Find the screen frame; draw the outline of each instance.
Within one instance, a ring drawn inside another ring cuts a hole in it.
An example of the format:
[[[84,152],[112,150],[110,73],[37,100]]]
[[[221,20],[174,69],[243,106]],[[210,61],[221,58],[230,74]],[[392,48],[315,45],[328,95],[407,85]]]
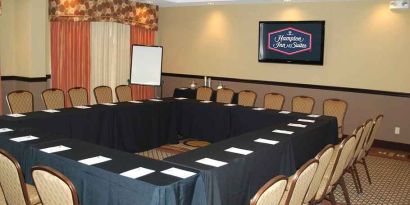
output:
[[[130,64],[130,72],[129,77],[130,75],[129,81],[129,85],[138,85],[155,86],[162,86],[163,82],[162,76],[163,70],[163,61],[164,51],[163,46],[150,45],[136,44],[132,44],[130,48],[131,49]],[[132,83],[132,79],[131,81],[132,75],[132,67],[133,49],[134,46],[147,47],[157,47],[161,48],[161,64],[160,77],[160,81],[159,85],[147,84],[142,84]]]
[[[277,63],[292,64],[313,65],[323,66],[324,64],[324,58],[325,36],[325,21],[323,20],[319,20],[315,21],[259,21],[258,46],[258,62],[263,63]],[[277,59],[273,59],[261,58],[260,52],[261,46],[261,25],[264,24],[310,24],[321,24],[322,28],[322,33],[321,31],[322,39],[320,48],[321,50],[320,59],[316,61],[304,60],[295,60]]]

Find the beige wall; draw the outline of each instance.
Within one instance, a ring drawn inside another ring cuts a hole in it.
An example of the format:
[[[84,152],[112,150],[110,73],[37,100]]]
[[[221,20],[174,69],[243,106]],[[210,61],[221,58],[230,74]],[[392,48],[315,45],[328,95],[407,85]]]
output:
[[[366,0],[361,1],[306,3],[270,4],[207,6],[171,8],[160,8],[159,39],[160,45],[164,46],[164,55],[163,72],[217,76],[224,77],[298,83],[358,88],[410,93],[410,60],[408,48],[410,44],[410,10],[395,12],[389,11],[387,0]],[[263,21],[297,20],[326,20],[325,55],[324,67],[301,65],[258,63],[258,21]]]
[[[12,75],[16,76],[33,77],[44,77],[49,69],[48,28],[48,0],[3,0],[3,14],[0,18],[0,60],[1,74],[4,76],[8,76]]]

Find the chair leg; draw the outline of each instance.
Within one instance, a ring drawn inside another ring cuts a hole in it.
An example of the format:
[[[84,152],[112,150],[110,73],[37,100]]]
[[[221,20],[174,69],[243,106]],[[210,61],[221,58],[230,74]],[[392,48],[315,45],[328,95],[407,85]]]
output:
[[[329,194],[329,198],[332,205],[336,205],[336,202],[335,197],[333,191],[333,189]]]
[[[353,164],[352,168],[354,173],[356,176],[357,181],[359,188],[359,193],[363,193],[363,190],[360,179],[357,169],[357,168],[355,164]]]
[[[353,166],[349,168],[347,172],[351,174],[352,176],[356,191],[358,192],[356,193],[360,193],[360,187],[357,182],[357,175],[356,177],[355,172]]]
[[[369,183],[370,184],[372,184],[369,172],[365,158],[363,158],[363,163],[366,173]]]
[[[339,183],[342,189],[344,197],[345,197],[345,200],[347,205],[351,205],[350,200],[349,194],[344,180],[344,177],[342,176],[339,181]]]

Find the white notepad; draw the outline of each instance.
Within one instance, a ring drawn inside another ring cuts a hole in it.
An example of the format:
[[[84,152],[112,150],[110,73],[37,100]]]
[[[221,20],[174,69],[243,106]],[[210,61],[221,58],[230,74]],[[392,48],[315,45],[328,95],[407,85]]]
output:
[[[111,106],[115,106],[117,104],[111,103],[101,103],[102,105]]]
[[[236,106],[236,104],[224,104],[224,106],[233,107],[231,106]]]
[[[299,122],[305,122],[314,123],[315,121],[316,120],[302,119],[298,119]]]
[[[271,132],[282,134],[286,134],[290,135],[294,133],[293,131],[283,130],[276,129]]]
[[[259,138],[255,140],[255,142],[267,144],[274,145],[280,142],[278,141],[265,139],[263,138]]]
[[[243,149],[238,148],[234,147],[231,147],[231,148],[224,150],[227,152],[229,152],[243,155],[247,155],[252,153],[254,151]]]
[[[101,163],[112,160],[113,159],[102,156],[98,156],[94,157],[81,160],[79,160],[79,162],[87,165],[92,165]]]
[[[150,174],[156,171],[154,170],[153,170],[141,167],[139,167],[122,173],[120,175],[134,179]]]
[[[149,101],[158,102],[163,101],[160,99],[152,98],[154,99],[149,99]]]
[[[59,110],[51,109],[46,109],[48,110],[43,110],[43,112],[52,113],[56,113],[61,112]]]
[[[189,88],[185,87],[181,87],[177,89],[181,90],[187,90]]]
[[[294,123],[290,123],[287,125],[293,127],[306,128],[307,126],[308,125]]]
[[[199,101],[202,103],[212,103],[212,101]]]
[[[182,97],[178,97],[174,99],[178,100],[186,100],[188,98]]]
[[[69,147],[64,146],[62,145],[58,145],[60,146],[55,146],[42,149],[39,149],[42,151],[48,153],[53,153],[60,152],[72,149]]]
[[[129,101],[127,102],[139,104],[144,102],[141,101]]]
[[[10,138],[11,141],[20,142],[29,141],[39,139],[39,137],[28,135],[30,136],[25,136],[13,138]]]
[[[322,115],[311,114],[306,116],[313,118],[317,118],[321,116]]]
[[[14,131],[13,129],[7,128],[0,128],[0,133],[2,133]]]
[[[256,107],[251,109],[258,111],[265,110],[265,108]]]
[[[290,114],[292,112],[286,111],[281,111],[278,113],[283,114]]]
[[[27,115],[16,113],[14,114],[7,114],[7,116],[18,118],[19,117],[23,117]]]
[[[220,161],[208,158],[204,158],[199,160],[195,161],[198,163],[199,163],[215,167],[220,167],[225,165],[229,163],[221,161]]]
[[[82,109],[88,109],[92,107],[84,106],[74,106],[75,108]]]
[[[180,178],[183,178],[184,179],[192,176],[196,174],[196,173],[180,169],[172,167],[173,168],[171,168],[161,171],[161,173],[173,176]]]

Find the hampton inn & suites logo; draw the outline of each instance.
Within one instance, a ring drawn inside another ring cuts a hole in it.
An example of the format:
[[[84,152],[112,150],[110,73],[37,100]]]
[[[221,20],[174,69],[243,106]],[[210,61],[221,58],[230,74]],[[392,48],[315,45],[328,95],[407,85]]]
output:
[[[268,33],[268,49],[287,55],[293,55],[299,53],[310,51],[312,46],[312,34],[292,27],[287,28],[278,30]]]

